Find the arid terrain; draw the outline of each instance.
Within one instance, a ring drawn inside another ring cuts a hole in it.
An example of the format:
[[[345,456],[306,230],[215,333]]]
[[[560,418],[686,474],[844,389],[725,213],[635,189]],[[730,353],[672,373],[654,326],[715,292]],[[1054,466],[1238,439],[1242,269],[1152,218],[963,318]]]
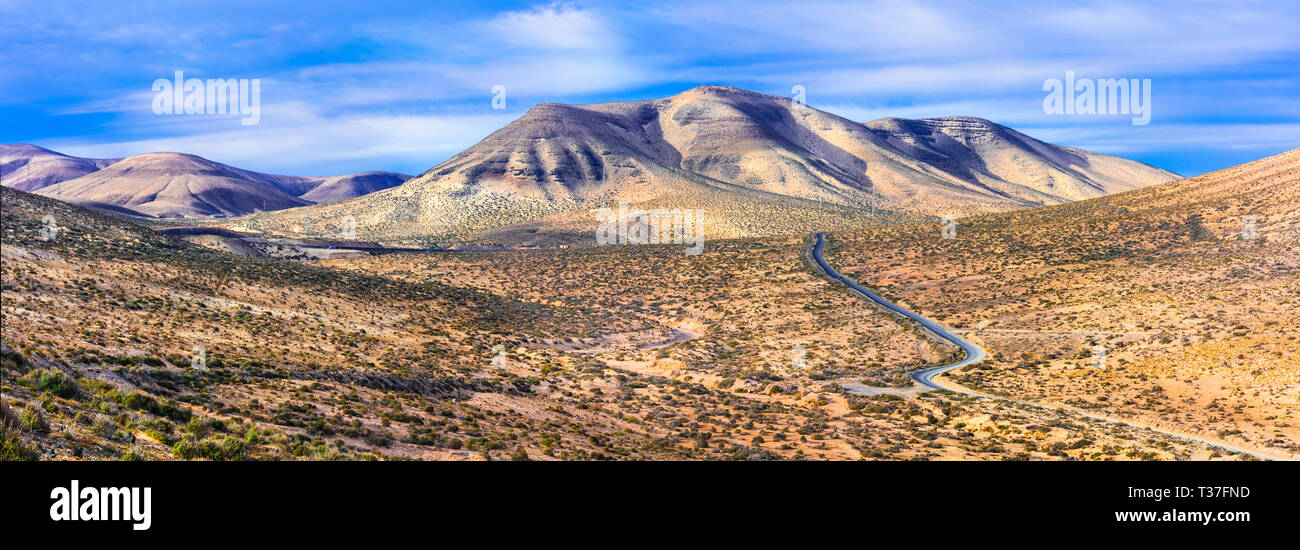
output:
[[[400,186],[354,199],[227,220],[223,227],[283,238],[310,221],[323,231],[338,233],[342,219],[354,220],[356,234],[363,240],[421,246],[467,240],[514,244],[549,244],[581,240],[593,228],[591,210],[625,202],[640,208],[691,209],[707,212],[702,221],[706,234],[719,238],[777,236],[868,227],[878,216],[904,212],[914,217],[970,214],[1063,203],[1170,181],[1178,175],[1128,159],[1049,144],[984,119],[959,116],[920,120],[891,118],[859,123],[780,97],[724,86],[700,86],[660,100],[584,105],[540,104],[485,139]]]
[[[23,144],[0,144],[0,185],[26,191],[32,191],[94,172],[114,163],[122,159],[94,159],[69,156],[33,145]]]
[[[396,186],[411,177],[403,174],[375,171],[328,177],[283,176],[243,170],[194,155],[179,153],[146,153],[122,159],[91,159],[74,157],[28,144],[0,144],[0,185],[41,194],[90,208],[135,217],[225,217],[303,206],[351,198]]]
[[[952,239],[943,239],[940,223],[840,234],[827,250],[830,261],[889,296],[982,342],[994,358],[954,374],[954,381],[979,391],[1042,403],[1057,404],[1293,458],[1300,453],[1300,289],[1300,153],[1300,148],[1249,164],[1169,184],[1077,203],[959,220]]]
[[[1202,177],[1081,202],[958,220],[953,239],[943,239],[938,220],[902,221],[831,234],[826,256],[839,270],[916,311],[963,331],[993,353],[991,360],[943,378],[1005,399],[909,390],[908,370],[952,362],[958,352],[815,274],[807,262],[807,235],[709,241],[701,255],[687,255],[680,245],[586,246],[563,249],[363,255],[325,260],[258,258],[158,232],[125,219],[7,188],[3,190],[2,344],[3,458],[80,459],[892,459],[1043,459],[1148,460],[1253,458],[1164,432],[1182,432],[1275,456],[1298,452],[1296,318],[1297,150]],[[866,396],[844,391],[843,384],[899,389],[893,394]],[[1256,238],[1241,240],[1242,216],[1256,216]],[[1092,368],[1097,345],[1106,350],[1102,368]],[[1127,421],[1105,422],[1079,412]]]

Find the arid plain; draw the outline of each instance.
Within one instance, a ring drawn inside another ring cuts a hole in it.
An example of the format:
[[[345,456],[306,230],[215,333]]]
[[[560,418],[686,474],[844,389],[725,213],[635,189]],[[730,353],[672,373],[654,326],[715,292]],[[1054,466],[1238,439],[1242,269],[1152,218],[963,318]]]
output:
[[[424,459],[1237,460],[1295,458],[1300,454],[1300,329],[1295,312],[1300,303],[1300,149],[1189,179],[1134,161],[1051,144],[972,116],[856,123],[784,98],[720,86],[704,86],[654,101],[584,105],[541,104],[476,145],[415,177],[376,171],[329,178],[266,175],[179,153],[149,153],[121,159],[81,159],[26,145],[3,145],[3,266],[0,271],[4,459]],[[838,272],[986,349],[987,359],[937,377],[940,391],[914,385],[912,373],[962,360],[964,351],[909,320],[889,313],[814,269],[809,247],[816,232],[829,233],[824,257]],[[697,241],[653,245],[596,228],[592,213],[625,202],[635,209],[675,213]]]
[[[44,458],[383,459],[1252,459],[1205,442],[1217,442],[1273,457],[1294,457],[1298,448],[1296,304],[1297,150],[1277,157],[1201,177],[1077,203],[962,219],[949,240],[935,220],[832,234],[826,257],[844,273],[980,342],[993,358],[945,379],[998,398],[941,392],[856,395],[841,385],[907,388],[906,371],[947,363],[958,353],[812,272],[805,237],[717,240],[695,257],[672,245],[386,255],[299,262],[238,256],[159,233],[118,218],[5,188],[3,285],[6,453]],[[1258,239],[1241,239],[1241,218],[1256,215]],[[59,220],[58,238],[42,238],[48,214]],[[1093,359],[1099,345],[1106,349],[1103,369]]]

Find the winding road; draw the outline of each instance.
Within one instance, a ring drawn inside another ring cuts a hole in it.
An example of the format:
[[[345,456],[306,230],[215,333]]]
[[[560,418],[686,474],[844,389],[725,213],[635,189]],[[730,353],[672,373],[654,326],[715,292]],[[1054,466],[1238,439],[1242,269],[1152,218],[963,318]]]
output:
[[[963,350],[965,357],[957,362],[946,365],[913,371],[909,376],[917,383],[929,389],[943,389],[967,394],[984,396],[984,394],[960,388],[940,386],[933,381],[934,377],[945,372],[977,363],[987,356],[986,350],[962,338],[946,328],[931,320],[897,305],[883,298],[852,280],[840,274],[826,262],[822,254],[825,243],[825,233],[817,233],[810,253],[815,265],[823,274],[844,284],[852,291],[888,310],[898,315],[914,321],[921,325],[924,330],[937,338],[954,344]]]
[[[815,268],[824,275],[844,284],[852,291],[893,313],[919,323],[925,331],[935,337],[954,344],[964,351],[966,357],[954,363],[910,372],[910,376],[920,387],[916,389],[882,388],[841,384],[846,391],[859,394],[910,393],[940,389],[973,396],[991,398],[1034,407],[1068,411],[1091,419],[1140,428],[1266,460],[1294,460],[1298,457],[1266,451],[1248,449],[1192,434],[1161,428],[1147,424],[1084,411],[1073,407],[1059,406],[991,395],[954,385],[940,385],[932,379],[939,374],[979,362],[986,358],[987,354],[984,349],[960,337],[950,330],[927,318],[894,304],[839,273],[826,262],[823,255],[825,243],[825,233],[817,233],[809,252]]]

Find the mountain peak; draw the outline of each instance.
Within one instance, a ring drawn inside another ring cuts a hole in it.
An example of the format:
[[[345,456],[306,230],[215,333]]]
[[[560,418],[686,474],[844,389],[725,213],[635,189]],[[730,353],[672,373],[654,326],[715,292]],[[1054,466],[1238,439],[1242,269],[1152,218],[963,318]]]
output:
[[[131,156],[98,169],[85,171],[41,187],[38,194],[95,208],[162,217],[228,216],[298,207],[320,202],[346,199],[398,185],[409,176],[386,172],[372,172],[329,177],[307,177],[266,174],[233,167],[194,154],[177,152],[151,152]]]
[[[195,154],[175,152],[150,152],[130,156],[120,161],[124,166],[137,165],[198,165],[215,166],[220,164]]]
[[[95,159],[74,157],[31,144],[0,144],[0,182],[3,186],[30,192],[93,172],[120,160],[118,159]]]
[[[63,156],[68,156],[39,146],[31,144],[23,143],[16,143],[14,144],[6,144],[0,145],[0,156],[23,155],[34,155],[39,154]]]
[[[661,99],[579,105],[543,103],[471,147],[396,188],[349,201],[261,217],[266,227],[292,227],[296,216],[354,215],[360,231],[381,239],[472,238],[519,224],[556,223],[571,231],[588,219],[578,214],[619,201],[702,209],[717,217],[713,231],[720,236],[752,236],[849,227],[877,209],[936,215],[964,215],[1068,202],[1175,179],[1176,175],[1131,161],[1047,144],[975,116],[915,120],[888,118],[863,124],[812,108],[793,110],[789,98],[718,85],[703,85]]]
[[[716,85],[711,84],[699,86],[689,89],[677,94],[679,96],[693,94],[724,95],[755,96],[761,96],[776,97],[761,93],[726,85]]]

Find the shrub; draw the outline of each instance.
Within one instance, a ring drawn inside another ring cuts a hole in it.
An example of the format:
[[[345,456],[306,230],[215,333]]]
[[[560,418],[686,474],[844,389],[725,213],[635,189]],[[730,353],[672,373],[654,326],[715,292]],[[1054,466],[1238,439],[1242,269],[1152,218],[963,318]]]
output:
[[[173,440],[170,436],[155,429],[150,429],[146,431],[146,435],[164,445],[169,446],[173,444]]]
[[[17,351],[5,347],[0,349],[0,366],[6,369],[10,369],[21,372],[27,369],[28,363],[22,354]]]
[[[189,419],[183,430],[188,433],[193,435],[198,438],[203,438],[208,434],[211,428],[210,423],[199,417],[195,416]]]
[[[183,459],[192,459],[200,457],[201,450],[198,445],[195,444],[189,440],[183,440],[173,444],[171,451],[176,457]]]
[[[22,384],[33,389],[50,392],[54,395],[64,398],[72,398],[82,394],[81,389],[71,377],[61,372],[54,372],[43,369],[37,369],[26,374],[21,380]]]
[[[4,401],[0,399],[0,461],[34,460],[38,458],[37,453],[28,448],[21,438],[20,433],[20,421]]]
[[[123,406],[129,409],[146,412],[171,419],[177,422],[187,422],[191,420],[192,415],[189,409],[183,408],[170,401],[161,404],[155,399],[139,392],[123,393],[115,393],[114,398]]]
[[[49,426],[42,412],[37,408],[27,405],[18,415],[19,422],[23,429],[34,433],[43,434],[49,432]]]
[[[202,444],[202,455],[209,459],[219,461],[241,460],[245,458],[247,454],[247,445],[243,440],[230,437],[224,437],[219,440],[207,439]]]
[[[91,425],[91,432],[100,437],[111,439],[117,429],[115,424],[109,417],[97,414]]]

